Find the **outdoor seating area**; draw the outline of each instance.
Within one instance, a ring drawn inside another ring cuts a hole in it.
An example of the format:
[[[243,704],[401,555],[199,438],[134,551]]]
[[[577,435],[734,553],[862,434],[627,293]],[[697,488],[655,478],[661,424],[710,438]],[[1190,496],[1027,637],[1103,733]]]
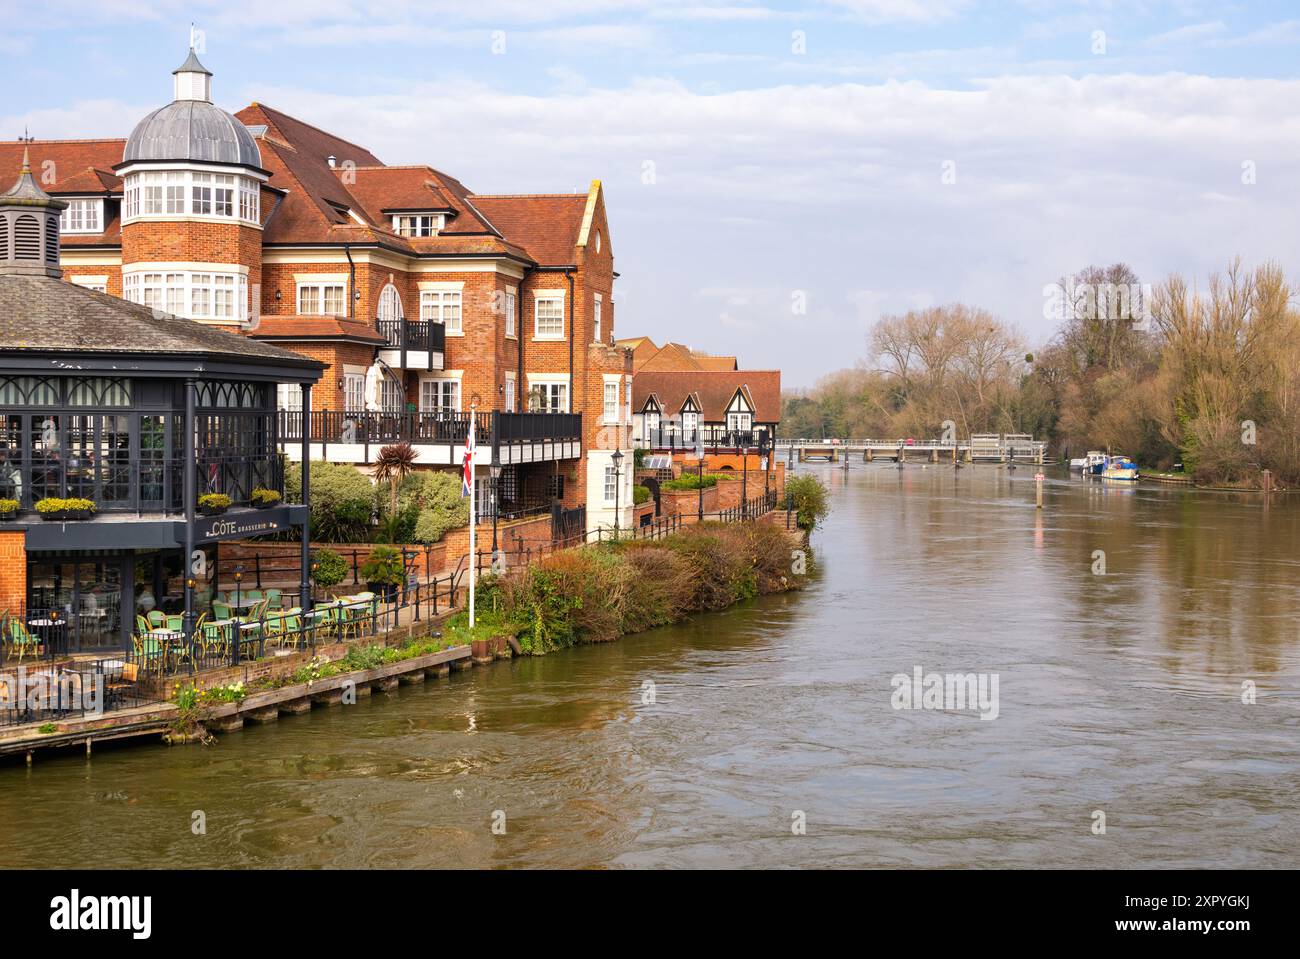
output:
[[[144,705],[150,701],[140,686],[141,671],[139,666],[119,657],[102,659],[73,659],[57,662],[30,661],[17,668],[0,670],[0,727],[73,719]]]
[[[332,642],[354,639],[384,631],[396,622],[396,611],[385,609],[381,614],[379,599],[370,591],[315,603],[307,613],[298,605],[286,607],[282,589],[216,591],[207,608],[198,610],[192,638],[187,641],[182,614],[169,614],[156,610],[137,616],[131,658],[147,677],[222,667]]]

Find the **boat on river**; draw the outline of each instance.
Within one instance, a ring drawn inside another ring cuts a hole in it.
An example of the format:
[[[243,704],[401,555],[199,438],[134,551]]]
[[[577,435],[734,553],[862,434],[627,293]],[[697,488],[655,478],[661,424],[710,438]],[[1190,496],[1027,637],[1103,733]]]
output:
[[[1139,468],[1132,460],[1120,453],[1109,457],[1100,475],[1103,479],[1129,481],[1137,481],[1139,477]]]
[[[1070,460],[1070,470],[1081,472],[1085,475],[1091,475],[1100,474],[1106,463],[1107,459],[1106,454],[1100,451],[1089,451],[1084,457]]]

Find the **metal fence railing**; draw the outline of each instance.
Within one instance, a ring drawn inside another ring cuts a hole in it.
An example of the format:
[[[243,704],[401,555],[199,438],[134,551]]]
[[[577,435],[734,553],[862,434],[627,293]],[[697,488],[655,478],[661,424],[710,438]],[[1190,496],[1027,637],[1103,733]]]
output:
[[[0,727],[37,723],[49,723],[95,717],[123,709],[147,705],[157,701],[145,693],[138,681],[138,669],[121,656],[99,659],[71,661],[57,664],[44,661],[8,665],[0,670]]]

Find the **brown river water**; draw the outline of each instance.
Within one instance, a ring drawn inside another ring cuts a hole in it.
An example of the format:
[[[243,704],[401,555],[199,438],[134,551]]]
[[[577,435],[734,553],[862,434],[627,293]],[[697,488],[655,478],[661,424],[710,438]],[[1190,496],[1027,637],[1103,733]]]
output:
[[[853,465],[850,471],[809,465],[832,486],[833,513],[814,537],[814,576],[808,588],[608,644],[515,661],[223,736],[215,746],[102,748],[90,760],[73,751],[0,767],[0,867],[846,867],[1294,867],[1300,832],[1300,497],[1210,493],[1162,487],[1118,488],[1050,472],[1043,511],[1034,509],[1034,468]],[[969,709],[895,709],[891,676],[924,672],[997,675],[997,718]],[[1255,683],[1255,704],[1242,703],[1244,680]],[[206,819],[205,835],[190,829],[197,811]],[[1094,574],[1096,550],[1104,551],[1105,575]]]

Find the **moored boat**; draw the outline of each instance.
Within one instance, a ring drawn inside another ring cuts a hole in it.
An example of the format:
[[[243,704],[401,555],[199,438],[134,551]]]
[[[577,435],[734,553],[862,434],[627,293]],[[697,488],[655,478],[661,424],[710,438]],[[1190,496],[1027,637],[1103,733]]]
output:
[[[1120,455],[1110,456],[1101,474],[1103,479],[1131,481],[1139,480],[1139,470],[1136,464],[1126,456]]]

